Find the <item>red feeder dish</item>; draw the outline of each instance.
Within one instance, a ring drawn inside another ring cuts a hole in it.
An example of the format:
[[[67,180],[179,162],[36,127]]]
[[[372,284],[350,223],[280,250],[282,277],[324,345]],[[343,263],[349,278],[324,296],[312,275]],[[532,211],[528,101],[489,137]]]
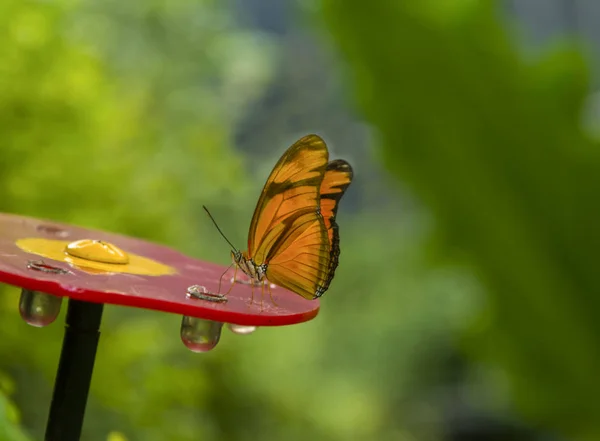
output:
[[[320,309],[318,300],[309,301],[296,294],[277,286],[250,286],[241,271],[236,272],[237,281],[230,290],[234,270],[228,271],[222,279],[222,291],[229,291],[226,295],[219,294],[219,281],[226,267],[193,259],[167,247],[126,236],[9,214],[0,214],[0,282],[21,287],[20,312],[25,321],[34,326],[44,326],[53,322],[58,315],[63,297],[69,297],[65,334],[46,431],[46,441],[68,441],[79,440],[99,335],[103,303],[159,310],[182,315],[181,339],[194,352],[205,352],[217,346],[224,322],[236,334],[248,334],[260,326],[280,326],[305,322],[315,317]]]

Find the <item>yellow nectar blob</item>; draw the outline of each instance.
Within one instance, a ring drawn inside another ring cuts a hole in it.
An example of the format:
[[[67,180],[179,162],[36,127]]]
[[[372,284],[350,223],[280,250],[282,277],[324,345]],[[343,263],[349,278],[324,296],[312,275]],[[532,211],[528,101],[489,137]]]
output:
[[[92,274],[123,273],[156,276],[173,274],[177,272],[175,268],[135,254],[125,252],[113,244],[103,241],[86,239],[73,242],[38,238],[24,238],[16,241],[16,245],[23,251],[41,256],[49,259],[66,262],[78,269]]]
[[[69,243],[65,248],[65,252],[72,256],[103,263],[120,264],[125,264],[129,263],[129,258],[127,254],[115,245],[107,242],[98,240],[85,239]]]

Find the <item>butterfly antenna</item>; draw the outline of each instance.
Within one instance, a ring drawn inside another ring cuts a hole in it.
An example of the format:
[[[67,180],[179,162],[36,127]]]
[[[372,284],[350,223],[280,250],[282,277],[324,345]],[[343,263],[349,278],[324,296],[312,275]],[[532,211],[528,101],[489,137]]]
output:
[[[233,251],[238,251],[237,249],[229,240],[224,234],[213,217],[209,211],[206,206],[203,205],[204,210],[205,210],[217,229],[221,235],[227,242],[231,247]]]

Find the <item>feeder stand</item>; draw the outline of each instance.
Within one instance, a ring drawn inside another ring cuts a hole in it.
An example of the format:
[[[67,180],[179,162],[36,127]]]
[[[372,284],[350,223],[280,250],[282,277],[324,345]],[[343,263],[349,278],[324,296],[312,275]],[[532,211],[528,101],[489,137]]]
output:
[[[261,298],[261,288],[240,279],[226,297],[218,293],[219,279],[227,268],[188,257],[167,247],[126,236],[21,216],[0,213],[0,282],[21,287],[20,314],[26,322],[37,327],[49,326],[59,314],[63,296],[68,298],[65,332],[46,429],[45,441],[76,441],[80,439],[86,405],[100,333],[103,304],[110,304],[157,310],[183,315],[179,338],[193,352],[207,352],[218,344],[224,322],[235,334],[250,334],[259,326],[279,326],[295,324],[310,320],[318,314],[319,304],[317,300],[309,301],[283,288],[270,285],[275,302]],[[231,281],[232,274],[225,274],[224,281]]]

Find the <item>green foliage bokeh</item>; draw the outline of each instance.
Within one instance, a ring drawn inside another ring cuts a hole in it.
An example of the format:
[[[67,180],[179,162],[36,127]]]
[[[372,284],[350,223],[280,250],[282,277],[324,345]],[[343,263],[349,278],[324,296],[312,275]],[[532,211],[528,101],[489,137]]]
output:
[[[365,15],[362,2],[326,0],[326,14],[337,41],[351,65],[351,81],[356,84],[358,100],[368,119],[380,130],[383,159],[388,168],[412,186],[435,213],[440,244],[453,255],[469,262],[490,290],[486,311],[472,328],[471,352],[508,368],[512,395],[530,419],[542,427],[553,427],[580,440],[599,438],[600,384],[596,379],[600,356],[597,350],[600,334],[596,312],[600,304],[599,279],[595,258],[600,242],[598,227],[600,208],[594,196],[600,192],[600,149],[582,129],[582,111],[588,88],[588,74],[581,55],[571,48],[557,48],[535,59],[525,59],[500,23],[495,2],[448,2],[443,9],[435,2],[373,2]]]

